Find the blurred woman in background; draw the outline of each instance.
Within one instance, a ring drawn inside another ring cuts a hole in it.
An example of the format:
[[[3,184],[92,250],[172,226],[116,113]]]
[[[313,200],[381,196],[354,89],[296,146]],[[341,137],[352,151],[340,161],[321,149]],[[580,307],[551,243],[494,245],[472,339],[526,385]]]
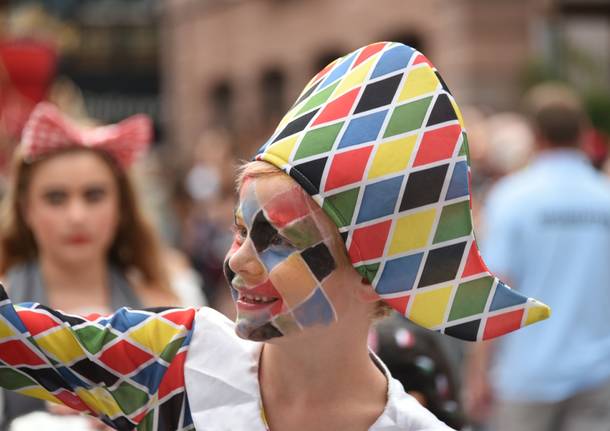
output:
[[[147,150],[151,138],[152,126],[150,120],[142,115],[132,117],[118,124],[90,129],[80,128],[62,115],[53,105],[41,103],[30,118],[13,161],[12,181],[5,199],[0,228],[0,273],[5,284],[18,302],[40,302],[69,313],[104,313],[123,306],[140,307],[179,304],[179,299],[171,290],[158,239],[151,225],[144,217],[127,170],[139,155]],[[44,408],[44,403],[11,393],[5,393],[5,424],[25,413]]]

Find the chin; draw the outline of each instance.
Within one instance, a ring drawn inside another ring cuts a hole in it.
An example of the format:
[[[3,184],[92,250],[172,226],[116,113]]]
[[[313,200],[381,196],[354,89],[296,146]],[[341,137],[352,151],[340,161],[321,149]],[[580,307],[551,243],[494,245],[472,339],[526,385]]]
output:
[[[235,331],[237,335],[241,338],[253,341],[263,342],[275,338],[284,336],[283,334],[269,322],[259,324],[243,319],[237,319]]]

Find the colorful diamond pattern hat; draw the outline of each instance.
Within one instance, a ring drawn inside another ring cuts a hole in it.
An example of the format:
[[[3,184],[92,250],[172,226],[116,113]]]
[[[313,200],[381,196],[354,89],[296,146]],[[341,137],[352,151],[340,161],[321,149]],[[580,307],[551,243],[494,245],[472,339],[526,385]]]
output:
[[[468,147],[467,136],[458,106],[436,69],[424,55],[400,43],[382,42],[365,46],[329,64],[310,81],[269,140],[260,149],[254,158],[276,165],[290,175],[307,191],[339,228],[353,266],[370,281],[381,298],[402,314],[419,325],[459,338],[472,341],[493,338],[548,317],[551,309],[536,300],[524,297],[512,290],[489,272],[480,255],[473,232],[470,201]]]
[[[183,368],[193,329],[195,309],[167,309],[133,310],[124,307],[111,316],[93,316],[89,319],[61,313],[35,303],[29,303],[13,306],[0,285],[0,386],[25,395],[68,406],[78,411],[96,416],[115,429],[128,430],[136,428],[141,431],[160,430],[178,430],[185,431],[194,429],[186,395]]]

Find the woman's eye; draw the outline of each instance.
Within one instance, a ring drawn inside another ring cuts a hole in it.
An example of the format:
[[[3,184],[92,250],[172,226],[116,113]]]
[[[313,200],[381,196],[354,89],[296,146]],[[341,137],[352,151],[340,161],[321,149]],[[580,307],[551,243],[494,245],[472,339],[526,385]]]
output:
[[[106,190],[103,188],[93,188],[86,190],[84,193],[84,197],[87,203],[94,203],[102,201],[106,195]]]
[[[62,191],[49,191],[45,193],[43,197],[46,202],[51,205],[57,206],[63,204],[67,199],[67,193],[66,193]]]

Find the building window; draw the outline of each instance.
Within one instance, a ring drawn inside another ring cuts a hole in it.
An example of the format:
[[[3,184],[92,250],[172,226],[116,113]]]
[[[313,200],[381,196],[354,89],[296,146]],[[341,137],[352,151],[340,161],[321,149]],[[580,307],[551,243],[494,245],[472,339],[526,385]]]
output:
[[[211,93],[211,99],[213,110],[213,121],[215,126],[230,130],[233,128],[233,90],[231,86],[228,82],[220,82],[213,87]]]
[[[276,123],[284,112],[285,108],[285,78],[283,73],[277,68],[267,70],[262,76],[261,81],[261,90],[262,110],[264,117],[263,121],[266,122]]]

